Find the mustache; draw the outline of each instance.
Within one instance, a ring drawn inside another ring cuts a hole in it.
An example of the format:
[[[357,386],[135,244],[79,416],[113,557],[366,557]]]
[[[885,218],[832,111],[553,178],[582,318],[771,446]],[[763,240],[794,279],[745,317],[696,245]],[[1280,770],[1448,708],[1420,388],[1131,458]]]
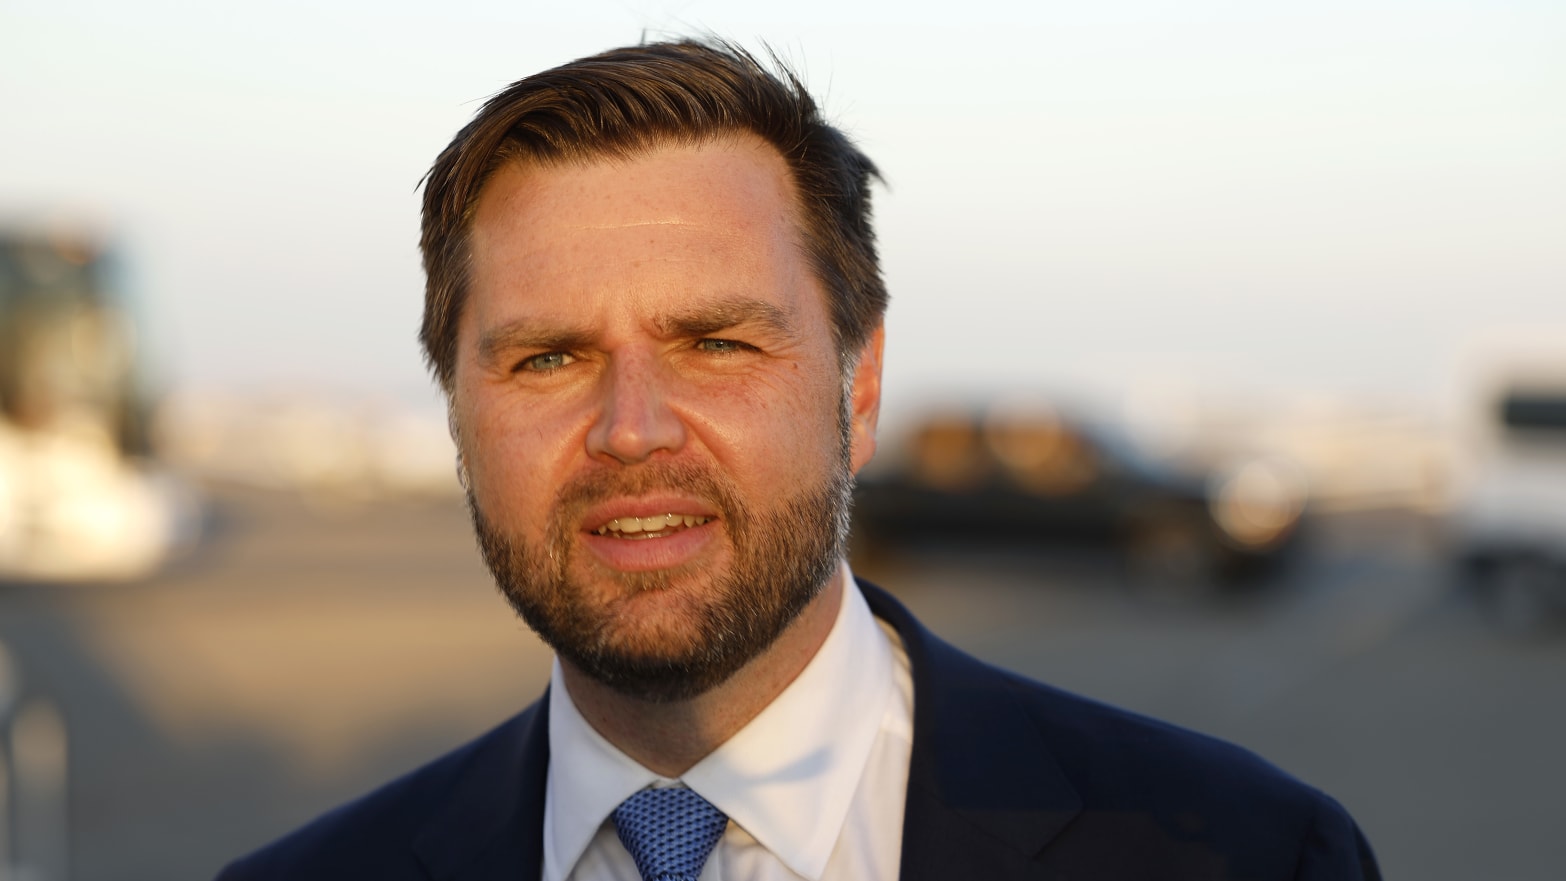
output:
[[[675,491],[700,497],[715,507],[720,518],[727,520],[743,519],[744,509],[739,502],[736,487],[716,471],[693,463],[658,462],[640,464],[632,468],[621,467],[591,471],[570,480],[557,491],[554,505],[559,523],[576,523],[587,508],[608,500],[621,497],[647,495],[660,491]]]

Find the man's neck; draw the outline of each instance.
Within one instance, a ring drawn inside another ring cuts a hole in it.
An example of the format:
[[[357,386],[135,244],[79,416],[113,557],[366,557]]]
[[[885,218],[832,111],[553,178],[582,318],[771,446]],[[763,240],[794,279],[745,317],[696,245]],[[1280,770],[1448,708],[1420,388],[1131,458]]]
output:
[[[651,771],[669,778],[678,777],[733,736],[767,707],[804,669],[830,633],[843,598],[843,576],[835,571],[828,583],[772,645],[720,685],[703,694],[685,701],[653,702],[628,696],[607,687],[562,660],[561,669],[569,696],[585,720],[608,741]]]

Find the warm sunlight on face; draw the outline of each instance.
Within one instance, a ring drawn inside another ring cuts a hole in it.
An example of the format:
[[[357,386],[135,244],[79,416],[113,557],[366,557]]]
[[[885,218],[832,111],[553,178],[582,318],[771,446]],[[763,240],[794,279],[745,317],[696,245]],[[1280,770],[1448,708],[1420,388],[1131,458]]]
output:
[[[637,664],[686,659],[732,644],[724,665],[707,675],[688,669],[672,681],[687,689],[712,685],[767,645],[819,589],[840,555],[849,473],[868,459],[878,391],[876,353],[867,356],[847,401],[824,294],[797,242],[791,180],[780,156],[754,139],[737,140],[658,150],[636,159],[542,168],[516,166],[500,170],[484,189],[474,219],[472,290],[460,323],[453,409],[485,551],[510,597],[565,658],[588,668],[617,656],[611,677],[634,677]]]

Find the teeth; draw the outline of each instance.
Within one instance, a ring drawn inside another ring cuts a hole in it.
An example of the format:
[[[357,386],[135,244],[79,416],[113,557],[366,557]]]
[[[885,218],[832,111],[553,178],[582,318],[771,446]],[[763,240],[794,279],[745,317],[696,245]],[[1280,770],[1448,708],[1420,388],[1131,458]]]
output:
[[[597,535],[606,535],[612,533],[629,535],[634,534],[659,532],[663,530],[678,527],[693,527],[707,523],[712,518],[670,513],[645,517],[624,517],[615,519],[596,530]]]

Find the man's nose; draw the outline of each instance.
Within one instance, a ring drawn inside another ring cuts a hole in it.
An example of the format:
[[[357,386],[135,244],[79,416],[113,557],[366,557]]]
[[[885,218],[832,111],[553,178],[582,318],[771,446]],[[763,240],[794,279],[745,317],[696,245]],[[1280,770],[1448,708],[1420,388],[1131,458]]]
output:
[[[671,452],[679,450],[685,441],[685,425],[670,404],[668,378],[655,361],[649,358],[627,357],[613,359],[601,379],[600,408],[587,436],[588,454],[594,457],[609,457],[626,464],[644,461],[660,450]]]

